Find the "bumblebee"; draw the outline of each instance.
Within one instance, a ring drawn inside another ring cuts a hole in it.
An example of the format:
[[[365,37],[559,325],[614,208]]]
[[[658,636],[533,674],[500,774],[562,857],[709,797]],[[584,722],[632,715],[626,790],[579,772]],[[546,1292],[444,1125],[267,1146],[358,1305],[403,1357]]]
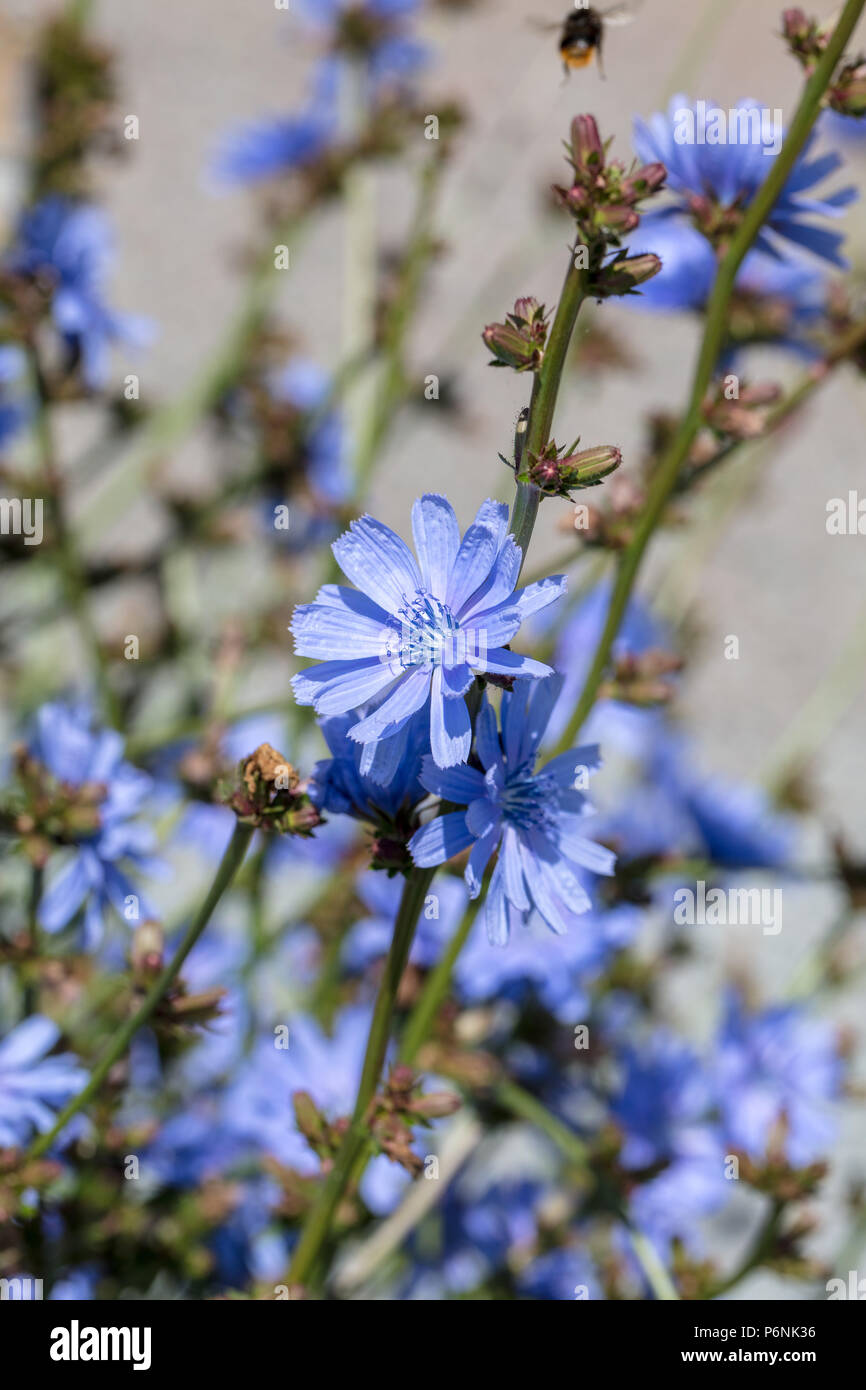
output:
[[[540,26],[550,29],[560,28],[560,34],[558,46],[566,75],[573,69],[584,69],[597,57],[600,75],[604,76],[602,64],[602,48],[606,25],[620,25],[630,23],[641,0],[630,0],[630,3],[620,3],[605,10],[599,10],[585,4],[577,4],[561,25]]]

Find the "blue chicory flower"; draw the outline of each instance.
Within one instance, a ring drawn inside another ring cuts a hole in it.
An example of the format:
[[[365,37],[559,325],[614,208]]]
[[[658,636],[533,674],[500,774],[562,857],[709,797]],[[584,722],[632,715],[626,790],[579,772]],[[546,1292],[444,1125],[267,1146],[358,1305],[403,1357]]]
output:
[[[88,1074],[72,1053],[49,1056],[60,1035],[57,1025],[45,1016],[32,1015],[14,1028],[0,1043],[0,1148],[25,1146],[34,1132],[44,1133],[55,1123],[56,1114],[86,1083]]]
[[[737,125],[728,125],[725,143],[701,143],[691,133],[699,116],[699,105],[678,94],[672,98],[667,113],[656,113],[647,121],[635,120],[634,146],[643,162],[661,161],[667,169],[667,186],[679,199],[668,215],[691,214],[707,199],[723,210],[747,207],[765,180],[776,152],[778,132],[762,129],[761,108],[753,101],[741,101],[735,108]],[[778,257],[785,242],[793,243],[836,265],[845,266],[839,250],[844,236],[807,220],[811,217],[835,218],[858,196],[855,188],[849,186],[825,197],[809,196],[814,187],[839,168],[843,159],[834,151],[812,158],[815,131],[797,161],[756,242],[757,248]]]
[[[113,243],[107,216],[95,205],[73,201],[58,195],[49,195],[24,215],[6,266],[15,273],[44,277],[53,286],[52,311],[53,324],[72,353],[81,360],[83,380],[92,389],[101,387],[108,376],[108,347],[115,342],[135,347],[145,345],[153,335],[149,322],[136,316],[118,314],[104,303],[104,284],[113,259]]]
[[[273,399],[287,403],[310,418],[311,422],[303,437],[306,462],[306,478],[313,492],[322,500],[333,503],[345,502],[349,494],[349,483],[345,466],[345,434],[340,414],[334,409],[326,408],[332,384],[328,374],[315,364],[302,358],[294,358],[270,376],[268,383]]]
[[[774,1138],[794,1167],[807,1165],[828,1152],[836,1130],[829,1104],[839,1096],[843,1071],[835,1029],[825,1021],[807,1018],[797,1005],[780,1005],[749,1015],[738,993],[730,990],[711,1066],[727,1141],[757,1162],[766,1158]]]
[[[296,1126],[292,1100],[293,1093],[305,1090],[330,1121],[343,1117],[352,1111],[359,1084],[372,1010],[364,1005],[345,1008],[335,1019],[331,1036],[324,1033],[315,1020],[302,1016],[289,1022],[289,1048],[276,1047],[274,1036],[262,1038],[227,1090],[221,1113],[230,1132],[244,1146],[271,1154],[283,1164],[307,1176],[320,1172],[320,1160]],[[408,1180],[408,1174],[381,1154],[369,1164],[361,1184],[361,1195],[377,1215],[389,1209]]]
[[[588,1255],[584,1251],[572,1246],[564,1246],[549,1251],[532,1260],[520,1273],[517,1283],[520,1294],[537,1301],[569,1301],[598,1300],[602,1295],[598,1276]]]
[[[348,728],[348,737],[365,745],[362,774],[387,782],[394,774],[404,749],[393,741],[419,709],[428,710],[432,756],[441,769],[466,762],[473,734],[465,696],[477,674],[549,676],[551,668],[506,649],[524,620],[562,595],[566,581],[560,576],[543,580],[515,592],[522,552],[507,532],[508,506],[490,501],[483,503],[461,542],[456,515],[446,498],[428,493],[413,505],[412,522],[418,562],[402,539],[387,526],[365,515],[331,547],[341,568],[357,589],[327,584],[311,605],[296,608],[292,626],[297,654],[324,662],[295,676],[292,683],[299,704],[313,704],[320,715],[342,714],[369,703],[373,710]]]
[[[536,772],[535,761],[561,681],[555,678],[542,683],[520,680],[502,699],[502,737],[500,741],[495,714],[485,696],[476,727],[476,747],[483,771],[473,766],[444,771],[429,757],[424,762],[421,781],[429,791],[468,809],[436,817],[421,828],[410,841],[410,853],[421,868],[436,865],[470,848],[465,875],[473,899],[480,895],[485,868],[495,850],[499,850],[484,906],[484,918],[491,943],[506,943],[511,928],[527,923],[534,912],[555,932],[564,933],[592,904],[579,875],[583,869],[600,875],[612,875],[616,856],[581,833],[581,821],[589,812],[586,796],[580,786],[601,763],[597,746],[571,749]]]
[[[23,352],[16,346],[0,346],[0,447],[5,446],[19,431],[27,419],[29,409],[22,388],[25,376],[25,360]]]
[[[612,1115],[623,1130],[624,1142],[619,1161],[628,1169],[642,1169],[672,1158],[678,1151],[683,1134],[700,1125],[711,1105],[712,1087],[698,1057],[687,1044],[666,1030],[659,1029],[640,1044],[625,1042],[617,1054],[620,1078],[610,1105]]]
[[[350,53],[352,62],[363,61],[374,91],[402,85],[427,62],[428,48],[409,33],[406,22],[420,10],[420,0],[361,0],[360,4],[353,0],[299,0],[298,11],[302,19],[332,45],[332,52],[339,54]],[[344,30],[341,23],[347,16],[350,22]]]
[[[335,141],[338,128],[338,69],[336,64],[326,60],[316,68],[311,99],[306,106],[296,113],[266,117],[236,126],[222,137],[212,163],[213,174],[219,185],[245,185],[269,179],[315,163]]]
[[[821,266],[802,257],[778,258],[757,250],[750,252],[737,275],[736,291],[739,296],[755,302],[756,308],[772,306],[775,313],[763,315],[761,341],[768,341],[808,357],[819,351],[805,336],[805,331],[825,314],[829,284]],[[636,252],[650,249],[663,260],[662,271],[641,288],[641,293],[627,300],[631,308],[665,312],[684,311],[702,312],[706,306],[719,263],[708,240],[690,223],[656,214],[643,218],[639,239],[634,239],[630,248]],[[723,361],[730,361],[736,342],[728,350]]]
[[[126,873],[126,864],[148,873],[159,868],[149,856],[153,847],[152,829],[135,819],[151,788],[151,778],[123,760],[123,738],[114,730],[91,730],[89,711],[82,707],[72,708],[52,702],[40,708],[28,751],[61,783],[73,788],[87,784],[104,786],[104,795],[99,805],[99,827],[94,833],[82,836],[72,858],[50,883],[39,907],[39,923],[49,934],[62,930],[85,905],[84,936],[86,946],[93,947],[102,939],[105,909],[110,905],[133,926],[150,911]]]
[[[512,932],[507,951],[491,951],[485,931],[474,928],[455,965],[454,980],[458,995],[468,1003],[505,999],[521,1002],[528,996],[535,999],[556,1019],[571,1024],[584,1017],[589,1006],[588,986],[614,954],[628,946],[638,933],[642,919],[640,912],[626,903],[605,911],[595,907],[582,917],[580,931],[555,936],[536,917]]]
[[[671,1242],[676,1238],[696,1252],[700,1249],[695,1223],[719,1209],[730,1193],[724,1174],[724,1151],[716,1128],[708,1120],[714,1096],[710,1078],[701,1061],[688,1045],[666,1030],[657,1030],[639,1045],[628,1041],[619,1051],[620,1081],[609,1106],[625,1137],[619,1160],[627,1170],[647,1169],[664,1162],[663,1171],[636,1186],[629,1202],[629,1213],[634,1224],[651,1240],[661,1258],[669,1259]],[[630,1249],[630,1234],[623,1232],[622,1245]]]

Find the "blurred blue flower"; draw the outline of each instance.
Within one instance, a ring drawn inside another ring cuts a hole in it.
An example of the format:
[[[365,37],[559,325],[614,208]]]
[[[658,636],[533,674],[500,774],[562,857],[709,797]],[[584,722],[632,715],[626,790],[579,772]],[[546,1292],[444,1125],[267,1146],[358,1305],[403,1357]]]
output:
[[[634,147],[642,162],[662,161],[668,172],[667,187],[680,197],[668,215],[683,214],[692,216],[708,201],[722,210],[747,208],[766,178],[778,151],[778,132],[762,129],[761,109],[756,102],[742,101],[736,106],[737,120],[728,124],[725,143],[703,143],[693,133],[700,121],[700,103],[691,103],[682,95],[673,96],[666,113],[656,113],[646,122],[639,118],[635,120]],[[807,196],[815,186],[842,166],[841,156],[834,152],[810,158],[817,132],[813,133],[797,161],[756,242],[757,248],[777,257],[787,240],[839,266],[846,265],[839,252],[844,236],[808,221],[808,217],[835,218],[859,195],[851,186],[825,197]]]
[[[428,710],[433,759],[442,768],[466,762],[472,737],[470,716],[464,697],[477,674],[548,676],[551,668],[507,649],[525,619],[554,601],[565,591],[563,577],[548,578],[515,592],[522,554],[507,530],[508,506],[490,501],[483,503],[461,542],[456,515],[445,497],[428,494],[413,504],[412,526],[419,563],[399,535],[367,515],[360,519],[332,547],[340,567],[357,589],[327,584],[312,604],[296,608],[292,625],[297,654],[324,662],[295,675],[292,684],[299,704],[313,704],[320,715],[342,714],[375,700],[374,710],[349,728],[349,738],[366,745],[391,741],[420,709]],[[397,747],[390,750],[390,761],[365,768],[365,774],[385,781],[394,775],[401,753]]]
[[[783,869],[791,865],[796,844],[793,818],[777,811],[762,788],[707,774],[700,769],[692,742],[662,722],[655,726],[655,738],[648,740],[642,764],[642,777],[612,809],[599,812],[599,833],[616,846],[617,854],[625,860],[646,857],[681,856],[704,860],[725,869],[766,868]]]
[[[314,493],[323,500],[336,504],[347,500],[350,488],[345,465],[345,433],[341,417],[337,409],[327,408],[331,387],[331,380],[328,374],[313,363],[301,358],[295,358],[269,376],[268,383],[274,400],[287,403],[310,418],[310,425],[304,436],[304,448],[306,459],[306,478]]]
[[[679,1135],[675,1154],[663,1171],[635,1188],[629,1201],[628,1212],[636,1227],[651,1241],[660,1257],[670,1263],[672,1241],[677,1240],[696,1258],[705,1253],[697,1222],[716,1213],[730,1200],[730,1183],[724,1175],[724,1150],[715,1131],[709,1128],[694,1128]],[[629,1249],[631,1242],[627,1231],[622,1233],[622,1245]]]
[[[423,826],[410,840],[410,851],[419,867],[436,865],[471,848],[465,874],[472,898],[480,896],[485,868],[495,850],[499,851],[484,905],[484,919],[491,942],[504,945],[512,928],[527,923],[534,912],[556,933],[565,933],[592,904],[579,875],[581,870],[603,875],[612,875],[616,856],[582,834],[582,820],[590,811],[582,788],[591,772],[601,765],[597,746],[571,749],[535,772],[536,757],[561,686],[559,677],[540,682],[517,680],[512,692],[503,694],[501,710],[502,734],[501,742],[494,712],[485,695],[476,726],[476,749],[484,771],[470,766],[444,771],[429,757],[423,763],[422,782],[429,791],[468,809],[438,816]]]
[[[88,1073],[71,1053],[48,1056],[61,1034],[57,1025],[46,1017],[36,1014],[20,1022],[0,1043],[0,1147],[22,1147],[28,1143],[33,1133],[45,1133],[54,1124],[57,1113],[88,1081]]]
[[[263,118],[236,126],[223,136],[212,163],[213,172],[217,182],[226,185],[243,185],[267,179],[315,163],[334,141],[338,126],[338,68],[333,62],[322,62],[316,69],[312,96],[307,106],[296,113]]]
[[[331,1035],[326,1034],[312,1018],[298,1017],[290,1021],[288,1047],[277,1047],[277,1036],[262,1037],[227,1089],[223,1101],[222,1116],[233,1138],[248,1149],[273,1155],[282,1164],[308,1176],[320,1172],[320,1160],[296,1126],[292,1097],[296,1091],[306,1091],[329,1121],[352,1113],[360,1079],[372,1010],[363,1006],[350,1006],[336,1017]],[[377,1214],[389,1209],[410,1177],[383,1155],[374,1158],[366,1169],[360,1188],[362,1197]]]
[[[184,1097],[183,1105],[164,1121],[141,1155],[141,1171],[143,1180],[184,1188],[200,1187],[204,1181],[222,1174],[245,1153],[243,1139],[223,1117],[218,1094]]]
[[[562,677],[561,690],[548,722],[544,742],[546,746],[554,746],[561,737],[578,700],[606,621],[612,590],[612,581],[604,580],[590,591],[564,625],[556,646],[553,666]],[[621,701],[602,699],[597,701],[581,733],[587,741],[615,745],[632,758],[645,754],[663,719],[661,711],[634,706]],[[668,627],[655,617],[639,596],[632,596],[611,651],[615,661],[628,656],[640,656],[653,649],[670,650],[672,639]]]
[[[71,1301],[76,1302],[93,1300],[99,1279],[99,1273],[95,1268],[88,1266],[78,1269],[68,1271],[53,1283],[49,1296],[50,1301]]]
[[[666,1030],[660,1028],[639,1043],[627,1042],[616,1053],[621,1077],[609,1107],[625,1136],[619,1160],[626,1169],[641,1170],[665,1163],[663,1171],[634,1187],[628,1211],[635,1224],[653,1243],[662,1259],[669,1257],[671,1240],[680,1239],[692,1250],[700,1249],[695,1222],[722,1207],[730,1193],[724,1174],[724,1152],[716,1129],[708,1119],[714,1097],[710,1079],[699,1058],[685,1043]],[[628,1233],[623,1233],[623,1246],[630,1247]]]
[[[652,774],[660,787],[684,813],[692,827],[692,845],[716,865],[733,868],[767,867],[781,869],[791,864],[795,843],[794,821],[773,808],[766,793],[759,787],[731,781],[718,776],[709,777],[697,769],[692,748],[686,739],[671,735],[656,742],[652,761]]]
[[[23,389],[25,385],[25,359],[22,350],[15,346],[0,346],[0,447],[5,446],[18,432],[28,417],[29,409]]]
[[[128,864],[147,874],[160,870],[150,855],[155,843],[152,829],[136,818],[151,788],[151,778],[123,760],[123,738],[115,730],[92,730],[88,709],[52,703],[40,707],[28,751],[61,783],[70,788],[99,785],[104,791],[98,806],[99,826],[93,834],[82,834],[72,858],[50,882],[39,906],[39,922],[51,934],[64,928],[84,905],[84,937],[87,948],[97,945],[103,936],[105,910],[110,905],[133,926],[151,911],[126,873]]]
[[[829,1103],[839,1097],[844,1070],[834,1027],[824,1021],[808,1018],[797,1005],[777,1006],[749,1015],[736,991],[729,991],[724,1018],[710,1064],[727,1142],[758,1162],[768,1157],[774,1141],[794,1167],[804,1166],[826,1155],[832,1144],[836,1127]]]
[[[806,336],[806,330],[825,314],[829,286],[823,268],[800,257],[780,259],[754,250],[746,258],[736,278],[736,293],[741,303],[753,305],[755,322],[747,342],[770,342],[807,356],[817,355],[818,349]],[[663,261],[662,271],[641,288],[641,294],[627,300],[632,308],[654,311],[704,311],[715,278],[717,259],[709,242],[691,223],[651,214],[642,219],[639,239],[633,239],[632,248],[636,253],[651,248]],[[730,361],[739,343],[733,339],[722,361]]]
[[[550,1251],[534,1259],[520,1272],[517,1282],[519,1292],[530,1299],[542,1301],[596,1300],[602,1297],[600,1284],[591,1260],[585,1252],[574,1247],[564,1246]]]
[[[580,930],[560,935],[552,934],[537,916],[512,931],[506,951],[491,951],[485,931],[477,923],[455,965],[454,978],[458,994],[469,1003],[508,998],[521,1004],[527,996],[533,997],[558,1020],[569,1025],[587,1016],[589,984],[613,955],[633,941],[642,923],[641,913],[626,904],[606,911],[593,908],[581,918]]]
[[[438,1240],[432,1253],[424,1237],[413,1237],[408,1244],[414,1264],[401,1297],[416,1300],[440,1299],[472,1292],[505,1266],[511,1253],[531,1249],[537,1239],[538,1225],[536,1210],[544,1194],[544,1186],[534,1178],[523,1176],[505,1179],[489,1174],[489,1166],[475,1163],[450,1184],[440,1203]]]
[[[298,0],[298,14],[331,45],[331,51],[354,62],[363,62],[373,89],[401,85],[428,61],[428,48],[413,37],[406,24],[420,9],[420,0],[353,0]]]
[[[147,345],[153,335],[152,325],[143,318],[115,313],[104,301],[105,282],[113,261],[113,241],[107,216],[95,205],[71,201],[58,195],[50,195],[23,215],[16,240],[7,259],[7,268],[15,273],[38,276],[53,286],[51,309],[54,326],[76,359],[80,359],[83,379],[92,390],[104,385],[108,375],[109,347],[113,342],[134,347]]]
[[[625,1138],[619,1160],[630,1169],[646,1168],[673,1157],[678,1151],[683,1135],[702,1122],[710,1107],[712,1095],[710,1083],[696,1054],[681,1040],[666,1030],[659,1029],[638,1044],[626,1042],[617,1053],[620,1078],[610,1102],[610,1112],[622,1129]]]

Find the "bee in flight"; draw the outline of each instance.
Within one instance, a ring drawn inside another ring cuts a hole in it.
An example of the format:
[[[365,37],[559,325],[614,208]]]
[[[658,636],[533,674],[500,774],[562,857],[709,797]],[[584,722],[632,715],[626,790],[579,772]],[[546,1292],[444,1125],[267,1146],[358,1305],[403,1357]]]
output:
[[[602,64],[602,48],[605,30],[608,25],[615,26],[627,24],[633,19],[641,0],[623,0],[605,10],[599,10],[583,3],[576,3],[561,25],[548,24],[537,26],[549,30],[560,29],[559,50],[567,76],[572,69],[586,68],[597,54],[600,75],[604,76]]]

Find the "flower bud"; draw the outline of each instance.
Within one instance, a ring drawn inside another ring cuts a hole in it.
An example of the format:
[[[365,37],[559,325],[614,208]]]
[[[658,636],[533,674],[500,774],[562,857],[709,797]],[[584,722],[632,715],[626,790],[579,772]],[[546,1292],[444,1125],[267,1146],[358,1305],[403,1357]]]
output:
[[[809,19],[800,8],[789,8],[782,13],[782,34],[791,52],[807,69],[819,57],[826,47],[829,35],[828,30],[819,22]]]
[[[663,263],[659,257],[650,253],[630,257],[626,256],[618,258],[601,269],[592,286],[592,292],[601,298],[634,293],[639,285],[645,283],[661,271]]]
[[[621,186],[623,195],[629,203],[635,203],[656,193],[664,186],[667,178],[667,169],[660,161],[643,166],[624,180]]]
[[[547,317],[544,306],[532,297],[525,297],[517,300],[505,323],[495,323],[487,326],[482,333],[483,340],[494,357],[493,366],[510,367],[519,372],[528,370],[537,371],[541,364],[548,331]]]
[[[552,440],[540,457],[529,460],[528,479],[546,495],[568,497],[571,491],[597,485],[620,466],[622,459],[621,451],[613,446],[600,446],[575,453],[561,454]]]
[[[626,204],[609,204],[598,209],[596,213],[596,221],[599,226],[614,233],[619,237],[635,230],[640,222],[639,214]]]
[[[831,109],[841,114],[852,117],[863,117],[866,113],[866,60],[861,59],[854,63],[849,63],[843,68],[830,89],[829,102]]]
[[[601,171],[605,163],[605,152],[596,121],[593,116],[586,114],[576,116],[572,121],[571,136],[572,163],[577,173],[593,175]]]

